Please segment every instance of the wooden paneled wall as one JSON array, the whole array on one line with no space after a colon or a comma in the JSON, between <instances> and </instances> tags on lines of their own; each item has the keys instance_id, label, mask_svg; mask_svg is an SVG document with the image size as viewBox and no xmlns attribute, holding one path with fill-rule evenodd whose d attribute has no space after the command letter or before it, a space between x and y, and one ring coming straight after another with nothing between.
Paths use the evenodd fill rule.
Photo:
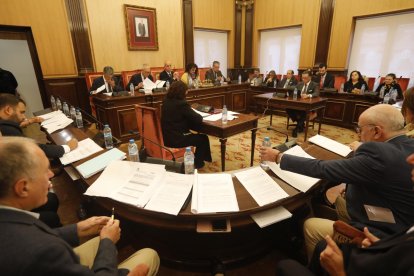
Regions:
<instances>
[{"instance_id":1,"label":"wooden paneled wall","mask_svg":"<svg viewBox=\"0 0 414 276\"><path fill-rule=\"evenodd\" d=\"M349 49L355 22L354 18L357 17L368 16L386 13L390 13L402 11L410 9L414 9L414 0L353 0L335 0L335 5L331 32L331 36L327 64L329 68L336 70L343 70L347 68Z\"/></svg>"},{"instance_id":2,"label":"wooden paneled wall","mask_svg":"<svg viewBox=\"0 0 414 276\"><path fill-rule=\"evenodd\" d=\"M193 6L193 22L194 28L198 28L219 30L223 30L228 31L228 67L230 68L234 66L234 40L235 8L235 4L234 0L207 0L209 1L201 0L193 0L192 4Z\"/></svg>"},{"instance_id":3,"label":"wooden paneled wall","mask_svg":"<svg viewBox=\"0 0 414 276\"><path fill-rule=\"evenodd\" d=\"M52 78L77 75L77 71L71 37L69 30L67 17L64 0L1 0L0 5L0 24L6 25L25 26L31 26L42 70L43 76Z\"/></svg>"},{"instance_id":4,"label":"wooden paneled wall","mask_svg":"<svg viewBox=\"0 0 414 276\"><path fill-rule=\"evenodd\" d=\"M175 67L179 68L183 67L183 37L182 14L182 4L181 0L143 0L139 1L133 0L95 0L93 1L85 1L90 30L93 54L95 62L96 70L101 71L104 66L109 65L113 66L116 72L124 70L133 70L138 68L142 68L142 64L146 63L153 67L163 66L165 60L169 59ZM155 8L157 17L157 26L159 49L158 51L129 51L127 45L127 37L124 10L124 4Z\"/></svg>"},{"instance_id":5,"label":"wooden paneled wall","mask_svg":"<svg viewBox=\"0 0 414 276\"><path fill-rule=\"evenodd\" d=\"M279 28L301 25L302 29L301 48L300 53L299 68L303 69L315 66L314 65L319 18L321 4L321 0L297 0L293 1L277 0L256 0L254 10L255 8L253 35L253 66L258 66L258 53L260 37L260 30Z\"/></svg>"}]
</instances>

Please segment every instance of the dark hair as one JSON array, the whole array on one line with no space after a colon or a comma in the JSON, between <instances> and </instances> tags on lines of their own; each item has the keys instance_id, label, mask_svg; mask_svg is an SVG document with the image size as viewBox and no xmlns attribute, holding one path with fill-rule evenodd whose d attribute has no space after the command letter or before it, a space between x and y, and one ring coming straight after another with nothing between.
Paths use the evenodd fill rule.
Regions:
<instances>
[{"instance_id":1,"label":"dark hair","mask_svg":"<svg viewBox=\"0 0 414 276\"><path fill-rule=\"evenodd\" d=\"M220 62L218 61L213 61L213 66L216 64L220 65Z\"/></svg>"},{"instance_id":2,"label":"dark hair","mask_svg":"<svg viewBox=\"0 0 414 276\"><path fill-rule=\"evenodd\" d=\"M188 86L183 82L180 80L181 81L176 81L172 83L168 90L166 97L169 99L177 99L181 100L185 99L186 91L188 90Z\"/></svg>"},{"instance_id":3,"label":"dark hair","mask_svg":"<svg viewBox=\"0 0 414 276\"><path fill-rule=\"evenodd\" d=\"M307 70L303 71L301 75L306 74L309 76L312 76L312 72L310 70Z\"/></svg>"},{"instance_id":4,"label":"dark hair","mask_svg":"<svg viewBox=\"0 0 414 276\"><path fill-rule=\"evenodd\" d=\"M358 75L358 81L364 81L364 78L363 78L361 73L359 71L355 70L351 72L349 76L348 82L352 82L352 75L355 71Z\"/></svg>"},{"instance_id":5,"label":"dark hair","mask_svg":"<svg viewBox=\"0 0 414 276\"><path fill-rule=\"evenodd\" d=\"M276 74L275 70L270 70L268 74L270 75L272 73L276 75Z\"/></svg>"},{"instance_id":6,"label":"dark hair","mask_svg":"<svg viewBox=\"0 0 414 276\"><path fill-rule=\"evenodd\" d=\"M3 93L1 93L0 96L0 109L2 109L7 106L9 106L16 107L20 101L20 99L14 95Z\"/></svg>"},{"instance_id":7,"label":"dark hair","mask_svg":"<svg viewBox=\"0 0 414 276\"><path fill-rule=\"evenodd\" d=\"M287 72L291 71L293 76L294 74L294 70L290 69L288 70L287 71Z\"/></svg>"},{"instance_id":8,"label":"dark hair","mask_svg":"<svg viewBox=\"0 0 414 276\"><path fill-rule=\"evenodd\" d=\"M323 68L323 67L327 68L327 65L324 63L320 63L319 66L319 68Z\"/></svg>"},{"instance_id":9,"label":"dark hair","mask_svg":"<svg viewBox=\"0 0 414 276\"><path fill-rule=\"evenodd\" d=\"M189 63L186 65L185 72L190 73L190 71L192 68L196 68L195 73L196 77L198 74L198 66L194 63Z\"/></svg>"},{"instance_id":10,"label":"dark hair","mask_svg":"<svg viewBox=\"0 0 414 276\"><path fill-rule=\"evenodd\" d=\"M405 91L404 94L404 98L401 111L404 116L406 116L406 111L409 110L410 110L411 113L414 114L414 87L411 87L411 88ZM406 122L407 124L412 122Z\"/></svg>"},{"instance_id":11,"label":"dark hair","mask_svg":"<svg viewBox=\"0 0 414 276\"><path fill-rule=\"evenodd\" d=\"M389 73L385 76L388 77L388 76L393 78L395 80L396 78L396 74L392 73Z\"/></svg>"}]
</instances>

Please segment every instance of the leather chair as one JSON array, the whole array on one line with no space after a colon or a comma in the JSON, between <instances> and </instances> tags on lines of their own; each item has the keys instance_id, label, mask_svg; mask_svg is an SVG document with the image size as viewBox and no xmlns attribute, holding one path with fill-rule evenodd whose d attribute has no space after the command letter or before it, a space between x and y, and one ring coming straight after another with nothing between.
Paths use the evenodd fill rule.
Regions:
<instances>
[{"instance_id":1,"label":"leather chair","mask_svg":"<svg viewBox=\"0 0 414 276\"><path fill-rule=\"evenodd\" d=\"M401 89L403 92L407 90L409 82L410 82L410 78L397 78L396 80L399 85L400 85ZM385 78L386 77L381 77L380 82L380 84L384 82Z\"/></svg>"},{"instance_id":2,"label":"leather chair","mask_svg":"<svg viewBox=\"0 0 414 276\"><path fill-rule=\"evenodd\" d=\"M85 75L85 79L87 88L87 92L89 96L89 100L91 108L92 115L96 118L96 109L94 104L92 100L92 96L89 95L89 91L92 85L94 80L99 77L101 77L103 76L103 72L94 72L92 73L86 73Z\"/></svg>"},{"instance_id":3,"label":"leather chair","mask_svg":"<svg viewBox=\"0 0 414 276\"><path fill-rule=\"evenodd\" d=\"M159 77L160 73L164 70L164 67L152 67L151 70L151 75L153 76L154 80L155 83L158 79L159 81Z\"/></svg>"},{"instance_id":4,"label":"leather chair","mask_svg":"<svg viewBox=\"0 0 414 276\"><path fill-rule=\"evenodd\" d=\"M339 91L340 91L341 85L345 83L347 80L346 81L346 76L335 76L334 88L338 90Z\"/></svg>"},{"instance_id":5,"label":"leather chair","mask_svg":"<svg viewBox=\"0 0 414 276\"><path fill-rule=\"evenodd\" d=\"M141 70L137 69L139 70L126 71L122 71L121 73L123 82L125 89L129 91L129 87L127 87L128 84L133 75L137 74L141 72Z\"/></svg>"}]
</instances>

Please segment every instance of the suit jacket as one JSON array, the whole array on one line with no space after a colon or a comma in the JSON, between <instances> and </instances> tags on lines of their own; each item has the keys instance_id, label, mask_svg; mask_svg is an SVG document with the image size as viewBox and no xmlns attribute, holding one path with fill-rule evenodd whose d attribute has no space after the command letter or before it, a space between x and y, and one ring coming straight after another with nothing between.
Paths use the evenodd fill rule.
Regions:
<instances>
[{"instance_id":1,"label":"suit jacket","mask_svg":"<svg viewBox=\"0 0 414 276\"><path fill-rule=\"evenodd\" d=\"M383 82L377 87L376 92L381 92L379 91L383 88L381 87L385 87L384 90L384 95L388 93L392 89L396 89L398 93L398 95L397 99L403 99L403 95L402 90L399 84L395 82L394 82L389 85L387 85Z\"/></svg>"},{"instance_id":2,"label":"suit jacket","mask_svg":"<svg viewBox=\"0 0 414 276\"><path fill-rule=\"evenodd\" d=\"M77 233L76 225L71 225L59 228L52 229L37 219L30 215L19 211L4 209L0 209L0 242L2 246L0 248L0 266L2 271L2 275L119 275L119 273L127 274L128 270L117 270L117 251L113 242L108 239L101 240L95 260L92 269L82 266L79 262L79 258L71 247L79 244Z\"/></svg>"},{"instance_id":3,"label":"suit jacket","mask_svg":"<svg viewBox=\"0 0 414 276\"><path fill-rule=\"evenodd\" d=\"M18 123L8 120L0 120L0 132L1 132L3 136L15 136L24 137L23 131L22 130ZM45 154L48 158L53 159L58 158L63 156L65 152L63 147L58 145L46 144L39 144L39 147L43 150Z\"/></svg>"},{"instance_id":4,"label":"suit jacket","mask_svg":"<svg viewBox=\"0 0 414 276\"><path fill-rule=\"evenodd\" d=\"M103 76L95 79L94 80L90 89L89 90L90 94L93 91L97 90L100 87L105 84L105 81ZM115 78L115 85L113 88L113 89L111 87L108 89L112 89L113 91L107 91L106 88L102 91L102 93L111 92L117 92L122 91L125 89L119 83L120 81Z\"/></svg>"},{"instance_id":5,"label":"suit jacket","mask_svg":"<svg viewBox=\"0 0 414 276\"><path fill-rule=\"evenodd\" d=\"M267 86L268 87L277 87L278 81L279 80L275 77L276 78L273 78L271 82L267 82L268 78L265 78L264 83L263 81L263 85Z\"/></svg>"},{"instance_id":6,"label":"suit jacket","mask_svg":"<svg viewBox=\"0 0 414 276\"><path fill-rule=\"evenodd\" d=\"M133 75L130 80L128 84L127 85L128 89L129 88L131 83L135 86L134 87L138 86L139 83L143 82L143 79L141 73L139 73L134 75ZM147 77L152 81L154 81L152 76L151 74Z\"/></svg>"},{"instance_id":7,"label":"suit jacket","mask_svg":"<svg viewBox=\"0 0 414 276\"><path fill-rule=\"evenodd\" d=\"M308 84L307 90L306 94L309 95L313 95L311 96L315 97L319 96L319 85L316 83L312 81L311 80ZM304 86L304 82L299 82L296 87L298 90L298 94L301 94L301 92Z\"/></svg>"},{"instance_id":8,"label":"suit jacket","mask_svg":"<svg viewBox=\"0 0 414 276\"><path fill-rule=\"evenodd\" d=\"M161 72L159 76L159 79L163 81L169 81L170 84L172 84L174 80L173 79L173 73L174 72L170 71L170 75L168 75L168 74L165 70ZM166 83L163 85L166 86Z\"/></svg>"},{"instance_id":9,"label":"suit jacket","mask_svg":"<svg viewBox=\"0 0 414 276\"><path fill-rule=\"evenodd\" d=\"M411 179L411 167L405 160L414 150L414 140L409 138L405 135L400 135L386 142L366 142L359 147L352 158L340 160L331 160L323 161L286 155L282 156L281 169L291 171L313 177L326 179L336 183L347 183L346 198L348 212L352 220L351 224L360 229L366 226L378 236L384 236L401 231L414 224L414 185ZM396 223L370 221L364 208L364 204L387 208L391 210L395 219Z\"/></svg>"},{"instance_id":10,"label":"suit jacket","mask_svg":"<svg viewBox=\"0 0 414 276\"><path fill-rule=\"evenodd\" d=\"M190 129L195 130L199 130L201 126L203 120L202 116L195 112L187 102L186 100L170 99L166 98L163 102L162 109L161 122L163 134L164 142L165 145L171 147L177 147L184 139L186 134L190 133Z\"/></svg>"},{"instance_id":11,"label":"suit jacket","mask_svg":"<svg viewBox=\"0 0 414 276\"><path fill-rule=\"evenodd\" d=\"M216 76L215 76L213 69L208 69L210 70L206 71L205 75L205 79L207 80L211 80L211 82L215 83L218 77L223 77L223 75L221 71L216 72Z\"/></svg>"},{"instance_id":12,"label":"suit jacket","mask_svg":"<svg viewBox=\"0 0 414 276\"><path fill-rule=\"evenodd\" d=\"M359 81L355 84L352 83L352 81L346 81L344 85L344 92L352 93L352 90L355 89L361 89L363 84L365 86L366 91L368 88L368 84L364 81Z\"/></svg>"},{"instance_id":13,"label":"suit jacket","mask_svg":"<svg viewBox=\"0 0 414 276\"><path fill-rule=\"evenodd\" d=\"M334 88L335 81L335 77L331 74L327 72L326 73L324 81L322 88ZM321 77L320 75L316 75L314 81L315 82L318 84L320 84Z\"/></svg>"},{"instance_id":14,"label":"suit jacket","mask_svg":"<svg viewBox=\"0 0 414 276\"><path fill-rule=\"evenodd\" d=\"M294 89L294 88L298 83L297 79L294 77L292 77L289 81L287 87L285 88L290 88ZM279 82L278 86L279 88L283 88L285 85L286 81L288 81L286 77L284 78Z\"/></svg>"}]
</instances>

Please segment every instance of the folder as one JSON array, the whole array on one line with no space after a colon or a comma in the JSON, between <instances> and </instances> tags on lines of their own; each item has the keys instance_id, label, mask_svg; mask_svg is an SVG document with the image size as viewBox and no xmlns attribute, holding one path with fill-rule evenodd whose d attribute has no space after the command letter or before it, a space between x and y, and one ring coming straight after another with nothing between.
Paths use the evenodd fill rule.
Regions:
<instances>
[{"instance_id":1,"label":"folder","mask_svg":"<svg viewBox=\"0 0 414 276\"><path fill-rule=\"evenodd\" d=\"M105 169L112 161L117 160L121 160L125 158L126 154L118 149L114 148L110 150L84 163L76 167L76 168L83 178L88 178L97 173Z\"/></svg>"}]
</instances>

